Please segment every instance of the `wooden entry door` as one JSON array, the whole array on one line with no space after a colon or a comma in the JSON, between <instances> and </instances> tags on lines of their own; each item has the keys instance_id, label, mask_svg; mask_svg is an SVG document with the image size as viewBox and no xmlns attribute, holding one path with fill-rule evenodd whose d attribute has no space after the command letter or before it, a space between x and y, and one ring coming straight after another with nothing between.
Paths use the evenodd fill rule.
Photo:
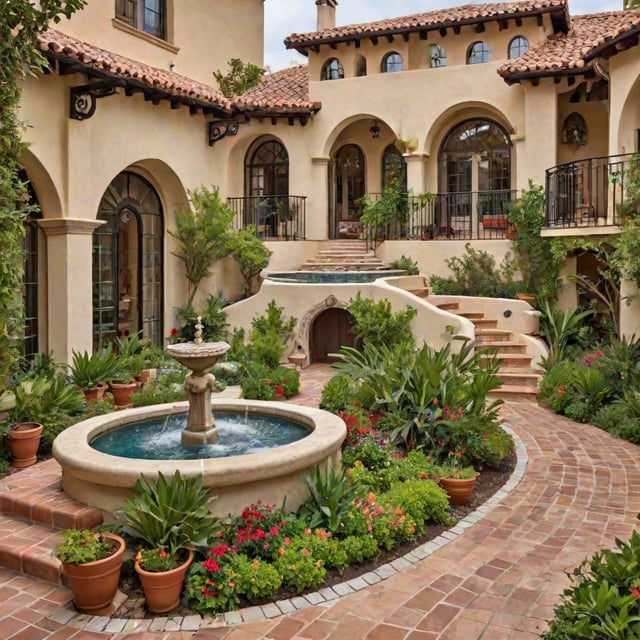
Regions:
<instances>
[{"instance_id":1,"label":"wooden entry door","mask_svg":"<svg viewBox=\"0 0 640 640\"><path fill-rule=\"evenodd\" d=\"M321 313L315 320L312 327L310 339L311 344L310 353L311 362L329 362L335 360L328 355L339 352L341 346L355 346L355 336L351 330L350 315L346 310L337 308L329 308Z\"/></svg>"}]
</instances>

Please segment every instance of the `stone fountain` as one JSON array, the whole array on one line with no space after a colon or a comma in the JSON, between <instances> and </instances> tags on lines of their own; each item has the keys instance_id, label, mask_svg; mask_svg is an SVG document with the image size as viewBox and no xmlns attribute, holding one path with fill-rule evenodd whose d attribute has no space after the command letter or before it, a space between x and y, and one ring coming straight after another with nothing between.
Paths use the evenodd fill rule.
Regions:
<instances>
[{"instance_id":1,"label":"stone fountain","mask_svg":"<svg viewBox=\"0 0 640 640\"><path fill-rule=\"evenodd\" d=\"M230 345L225 342L204 343L202 339L202 325L200 315L197 319L194 341L189 343L179 343L167 346L166 353L191 371L184 379L184 388L188 395L189 408L186 428L182 432L182 444L186 446L200 446L218 441L219 436L214 420L211 403L211 393L215 388L215 377L209 371L216 363L229 349Z\"/></svg>"}]
</instances>

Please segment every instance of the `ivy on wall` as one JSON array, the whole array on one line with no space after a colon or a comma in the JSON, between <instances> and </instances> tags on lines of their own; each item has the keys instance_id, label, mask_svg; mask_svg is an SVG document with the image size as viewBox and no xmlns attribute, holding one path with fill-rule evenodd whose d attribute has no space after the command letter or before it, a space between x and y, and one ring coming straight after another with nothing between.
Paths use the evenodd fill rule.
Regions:
<instances>
[{"instance_id":1,"label":"ivy on wall","mask_svg":"<svg viewBox=\"0 0 640 640\"><path fill-rule=\"evenodd\" d=\"M7 378L15 370L20 351L20 337L23 330L23 305L20 293L23 279L23 251L24 217L29 211L29 198L26 186L19 178L19 160L25 144L22 140L24 125L20 120L18 111L21 95L21 85L27 75L36 73L46 63L36 47L36 39L39 33L45 32L51 22L57 23L64 17L68 18L86 4L86 0L42 0L38 3L28 0L3 0L0 10L0 124L0 257L0 364L0 390Z\"/></svg>"}]
</instances>

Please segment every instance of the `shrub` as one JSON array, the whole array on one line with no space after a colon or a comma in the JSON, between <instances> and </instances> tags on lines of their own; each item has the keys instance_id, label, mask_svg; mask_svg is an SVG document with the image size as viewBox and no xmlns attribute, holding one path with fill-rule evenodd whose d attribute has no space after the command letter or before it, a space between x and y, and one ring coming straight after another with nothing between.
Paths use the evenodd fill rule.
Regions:
<instances>
[{"instance_id":1,"label":"shrub","mask_svg":"<svg viewBox=\"0 0 640 640\"><path fill-rule=\"evenodd\" d=\"M256 559L251 559L244 555L238 555L233 559L232 566L235 576L237 594L245 595L250 601L269 598L275 595L281 587L283 580L282 576L276 567L270 563Z\"/></svg>"},{"instance_id":2,"label":"shrub","mask_svg":"<svg viewBox=\"0 0 640 640\"><path fill-rule=\"evenodd\" d=\"M412 260L411 257L406 256L402 255L400 258L390 263L390 268L396 270L401 270L405 271L407 275L417 275L420 273L417 262Z\"/></svg>"},{"instance_id":3,"label":"shrub","mask_svg":"<svg viewBox=\"0 0 640 640\"><path fill-rule=\"evenodd\" d=\"M452 295L464 295L486 297L515 298L520 284L513 280L517 268L511 256L507 254L500 266L496 265L494 256L485 251L476 250L468 242L465 246L465 254L461 257L456 256L445 261L453 275L446 277L432 275L429 279L429 283L435 294Z\"/></svg>"},{"instance_id":4,"label":"shrub","mask_svg":"<svg viewBox=\"0 0 640 640\"><path fill-rule=\"evenodd\" d=\"M351 406L356 397L357 384L349 375L342 373L338 373L329 380L322 389L320 403L320 408L334 413L344 410Z\"/></svg>"},{"instance_id":5,"label":"shrub","mask_svg":"<svg viewBox=\"0 0 640 640\"><path fill-rule=\"evenodd\" d=\"M228 303L220 292L214 295L209 294L202 308L195 308L191 303L177 309L176 318L179 325L177 332L177 340L181 342L189 342L194 339L197 321L197 317L201 317L202 331L202 339L206 342L213 342L226 340L228 324L225 308Z\"/></svg>"},{"instance_id":6,"label":"shrub","mask_svg":"<svg viewBox=\"0 0 640 640\"><path fill-rule=\"evenodd\" d=\"M275 566L282 576L284 585L297 593L301 593L308 589L313 589L322 583L326 576L326 571L321 560L317 560L313 558L308 549L304 548L298 549L287 548L281 556L276 560Z\"/></svg>"},{"instance_id":7,"label":"shrub","mask_svg":"<svg viewBox=\"0 0 640 640\"><path fill-rule=\"evenodd\" d=\"M240 383L244 398L248 399L269 400L275 400L289 398L297 394L299 390L300 376L299 371L280 366L274 368L255 362L249 362L245 367Z\"/></svg>"},{"instance_id":8,"label":"shrub","mask_svg":"<svg viewBox=\"0 0 640 640\"><path fill-rule=\"evenodd\" d=\"M377 542L370 534L364 534L362 535L350 535L341 540L340 543L346 554L347 560L350 564L355 563L362 563L377 557L380 552Z\"/></svg>"},{"instance_id":9,"label":"shrub","mask_svg":"<svg viewBox=\"0 0 640 640\"><path fill-rule=\"evenodd\" d=\"M349 301L348 310L352 318L352 327L360 344L374 346L392 346L404 342L408 342L414 344L415 340L411 328L411 322L418 312L409 306L399 311L392 311L391 303L385 299L375 301L369 298L363 298L358 291L356 298Z\"/></svg>"},{"instance_id":10,"label":"shrub","mask_svg":"<svg viewBox=\"0 0 640 640\"><path fill-rule=\"evenodd\" d=\"M284 356L287 345L291 338L298 319L291 317L285 317L282 307L277 306L275 300L271 300L267 307L265 315L257 316L252 320L252 328L249 334L249 343L247 347L247 356L249 360L256 361L272 368L277 367Z\"/></svg>"},{"instance_id":11,"label":"shrub","mask_svg":"<svg viewBox=\"0 0 640 640\"><path fill-rule=\"evenodd\" d=\"M418 480L393 483L388 491L381 496L381 500L388 501L391 505L401 508L408 518L412 519L418 532L424 531L424 522L444 523L448 521L449 503L446 492L431 480Z\"/></svg>"},{"instance_id":12,"label":"shrub","mask_svg":"<svg viewBox=\"0 0 640 640\"><path fill-rule=\"evenodd\" d=\"M162 376L146 384L131 395L132 400L135 407L146 406L157 404L186 401L187 395L182 385L170 382L166 377Z\"/></svg>"},{"instance_id":13,"label":"shrub","mask_svg":"<svg viewBox=\"0 0 640 640\"><path fill-rule=\"evenodd\" d=\"M301 536L296 537L291 540L290 548L296 550L307 549L312 557L317 560L321 560L324 566L328 568L342 569L348 565L347 552L341 543L337 540L331 537L331 534L321 529L317 529L314 533L308 530Z\"/></svg>"}]
</instances>

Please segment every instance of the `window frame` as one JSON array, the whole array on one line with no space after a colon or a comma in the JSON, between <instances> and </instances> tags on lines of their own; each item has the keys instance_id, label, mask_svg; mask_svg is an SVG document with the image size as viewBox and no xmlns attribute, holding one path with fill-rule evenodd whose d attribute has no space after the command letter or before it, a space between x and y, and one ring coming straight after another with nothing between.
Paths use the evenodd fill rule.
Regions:
<instances>
[{"instance_id":1,"label":"window frame","mask_svg":"<svg viewBox=\"0 0 640 640\"><path fill-rule=\"evenodd\" d=\"M384 55L381 62L381 73L395 73L404 71L404 61L402 55L396 51L392 51Z\"/></svg>"},{"instance_id":2,"label":"window frame","mask_svg":"<svg viewBox=\"0 0 640 640\"><path fill-rule=\"evenodd\" d=\"M519 35L513 38L509 43L508 48L508 59L515 59L520 57L526 53L529 50L530 46L528 39L525 36ZM514 48L517 48L518 53L514 53Z\"/></svg>"},{"instance_id":3,"label":"window frame","mask_svg":"<svg viewBox=\"0 0 640 640\"><path fill-rule=\"evenodd\" d=\"M344 78L344 69L342 64L338 58L332 57L325 61L322 67L321 76L321 81L330 81L342 79Z\"/></svg>"},{"instance_id":4,"label":"window frame","mask_svg":"<svg viewBox=\"0 0 640 640\"><path fill-rule=\"evenodd\" d=\"M428 50L428 63L430 68L442 68L447 66L447 57L446 50L441 45L437 44L430 44Z\"/></svg>"},{"instance_id":5,"label":"window frame","mask_svg":"<svg viewBox=\"0 0 640 640\"><path fill-rule=\"evenodd\" d=\"M168 41L168 23L169 25L167 0L116 0L115 5L115 18L142 33L152 38L156 38L159 40ZM146 17L148 11L159 16L160 27L156 28L151 27L147 28Z\"/></svg>"},{"instance_id":6,"label":"window frame","mask_svg":"<svg viewBox=\"0 0 640 640\"><path fill-rule=\"evenodd\" d=\"M468 46L466 60L467 65L490 63L491 57L491 50L485 41L475 41ZM482 53L481 59L477 56Z\"/></svg>"}]
</instances>

